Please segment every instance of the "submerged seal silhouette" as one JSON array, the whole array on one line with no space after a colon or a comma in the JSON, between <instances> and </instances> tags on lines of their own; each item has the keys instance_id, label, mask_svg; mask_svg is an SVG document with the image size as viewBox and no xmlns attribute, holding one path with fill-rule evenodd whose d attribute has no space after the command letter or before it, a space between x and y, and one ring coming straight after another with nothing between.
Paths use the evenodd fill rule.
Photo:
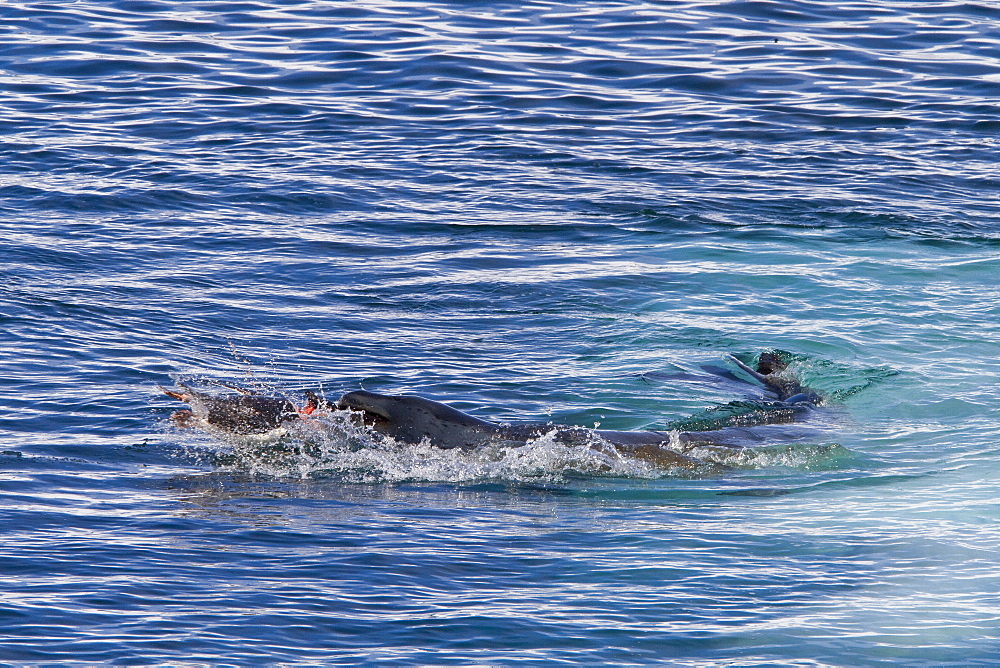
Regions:
<instances>
[{"instance_id":1,"label":"submerged seal silhouette","mask_svg":"<svg viewBox=\"0 0 1000 668\"><path fill-rule=\"evenodd\" d=\"M212 395L179 383L180 391L160 387L168 396L188 403L192 409L175 413L173 419L180 426L199 425L237 435L263 434L302 420L314 414L317 409L348 410L351 417L377 433L404 444L426 443L442 449L471 449L487 445L520 446L546 435L560 443L587 446L600 450L610 449L661 466L695 467L703 462L678 451L704 445L738 448L757 445L768 437L761 425L785 423L808 410L819 401L819 396L801 385L795 378L786 373L787 363L776 353L763 353L754 368L733 357L729 357L737 366L768 387L779 399L771 413L753 427L728 427L706 431L612 431L546 423L502 424L474 417L447 405L417 396L385 395L363 390L347 392L332 404L310 392L306 393L307 403L299 408L286 398L261 396L245 389L229 386L236 394Z\"/></svg>"}]
</instances>

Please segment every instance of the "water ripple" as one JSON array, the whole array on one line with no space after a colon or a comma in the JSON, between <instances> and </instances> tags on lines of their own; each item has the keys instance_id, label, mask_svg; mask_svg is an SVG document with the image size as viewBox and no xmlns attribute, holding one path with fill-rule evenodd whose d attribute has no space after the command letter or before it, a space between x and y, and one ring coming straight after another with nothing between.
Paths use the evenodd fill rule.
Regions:
<instances>
[{"instance_id":1,"label":"water ripple","mask_svg":"<svg viewBox=\"0 0 1000 668\"><path fill-rule=\"evenodd\" d=\"M852 663L869 661L997 663L996 508L998 291L997 8L986 3L883 1L509 3L85 0L71 3L4 2L1 33L0 313L4 398L0 402L4 659L23 662L156 662L630 663ZM659 427L747 397L754 388L717 373L723 354L778 346L816 362L803 370L835 397L818 439L745 452L724 474L689 477L648 469L600 470L600 463L545 442L500 463L433 451L334 453L333 460L236 458L224 442L181 435L164 425L173 406L154 387L176 373L244 381L275 391L370 389L425 394L494 420L540 419L624 429Z\"/></svg>"}]
</instances>

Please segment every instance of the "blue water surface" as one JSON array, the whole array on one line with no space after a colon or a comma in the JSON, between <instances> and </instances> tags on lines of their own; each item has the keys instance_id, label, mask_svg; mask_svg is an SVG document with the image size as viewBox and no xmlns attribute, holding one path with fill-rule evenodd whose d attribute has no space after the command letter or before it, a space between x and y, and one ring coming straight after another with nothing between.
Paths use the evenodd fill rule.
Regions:
<instances>
[{"instance_id":1,"label":"blue water surface","mask_svg":"<svg viewBox=\"0 0 1000 668\"><path fill-rule=\"evenodd\" d=\"M18 663L392 663L396 664L647 663L770 665L1000 663L1000 208L1000 9L991 3L934 1L396 2L81 0L67 3L7 2L0 5L0 234L0 662ZM480 452L297 441L251 446L170 424L175 403L156 388L183 378L244 384L294 398L313 388L332 398L356 388L433 397L488 420L545 422L622 430L665 429L730 402L760 399L763 391L726 359L771 349L792 352L797 373L827 398L799 436L719 455L706 469L666 468L541 439L525 447Z\"/></svg>"}]
</instances>

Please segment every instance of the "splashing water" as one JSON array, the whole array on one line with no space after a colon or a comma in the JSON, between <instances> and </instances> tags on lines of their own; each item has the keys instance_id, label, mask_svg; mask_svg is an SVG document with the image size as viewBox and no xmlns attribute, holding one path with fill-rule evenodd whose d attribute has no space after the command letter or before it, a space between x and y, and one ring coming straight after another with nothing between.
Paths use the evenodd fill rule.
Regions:
<instances>
[{"instance_id":1,"label":"splashing water","mask_svg":"<svg viewBox=\"0 0 1000 668\"><path fill-rule=\"evenodd\" d=\"M203 433L187 438L187 454L223 469L280 478L305 478L335 476L353 483L424 481L460 483L491 481L514 482L556 482L579 476L589 476L652 479L668 476L711 476L732 468L785 467L813 467L849 452L840 446L793 443L757 448L740 448L700 444L684 444L676 431L670 433L670 441L661 446L704 462L696 467L657 465L617 449L593 430L582 430L586 436L570 444L559 438L557 427L519 446L500 441L473 449L435 447L426 441L419 444L402 443L358 423L349 410L330 409L262 434L239 435L208 427Z\"/></svg>"}]
</instances>

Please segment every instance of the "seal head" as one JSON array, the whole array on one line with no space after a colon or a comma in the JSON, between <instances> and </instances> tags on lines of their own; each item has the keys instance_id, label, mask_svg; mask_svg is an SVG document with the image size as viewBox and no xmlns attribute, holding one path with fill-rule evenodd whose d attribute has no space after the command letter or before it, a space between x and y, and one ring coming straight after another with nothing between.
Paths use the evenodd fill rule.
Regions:
<instances>
[{"instance_id":1,"label":"seal head","mask_svg":"<svg viewBox=\"0 0 1000 668\"><path fill-rule=\"evenodd\" d=\"M474 447L484 444L497 436L499 429L498 425L471 416L444 404L415 396L386 395L360 390L346 393L335 404L337 408L361 412L363 421L377 432L390 437L397 441L414 444L427 440L431 444L439 448Z\"/></svg>"}]
</instances>

